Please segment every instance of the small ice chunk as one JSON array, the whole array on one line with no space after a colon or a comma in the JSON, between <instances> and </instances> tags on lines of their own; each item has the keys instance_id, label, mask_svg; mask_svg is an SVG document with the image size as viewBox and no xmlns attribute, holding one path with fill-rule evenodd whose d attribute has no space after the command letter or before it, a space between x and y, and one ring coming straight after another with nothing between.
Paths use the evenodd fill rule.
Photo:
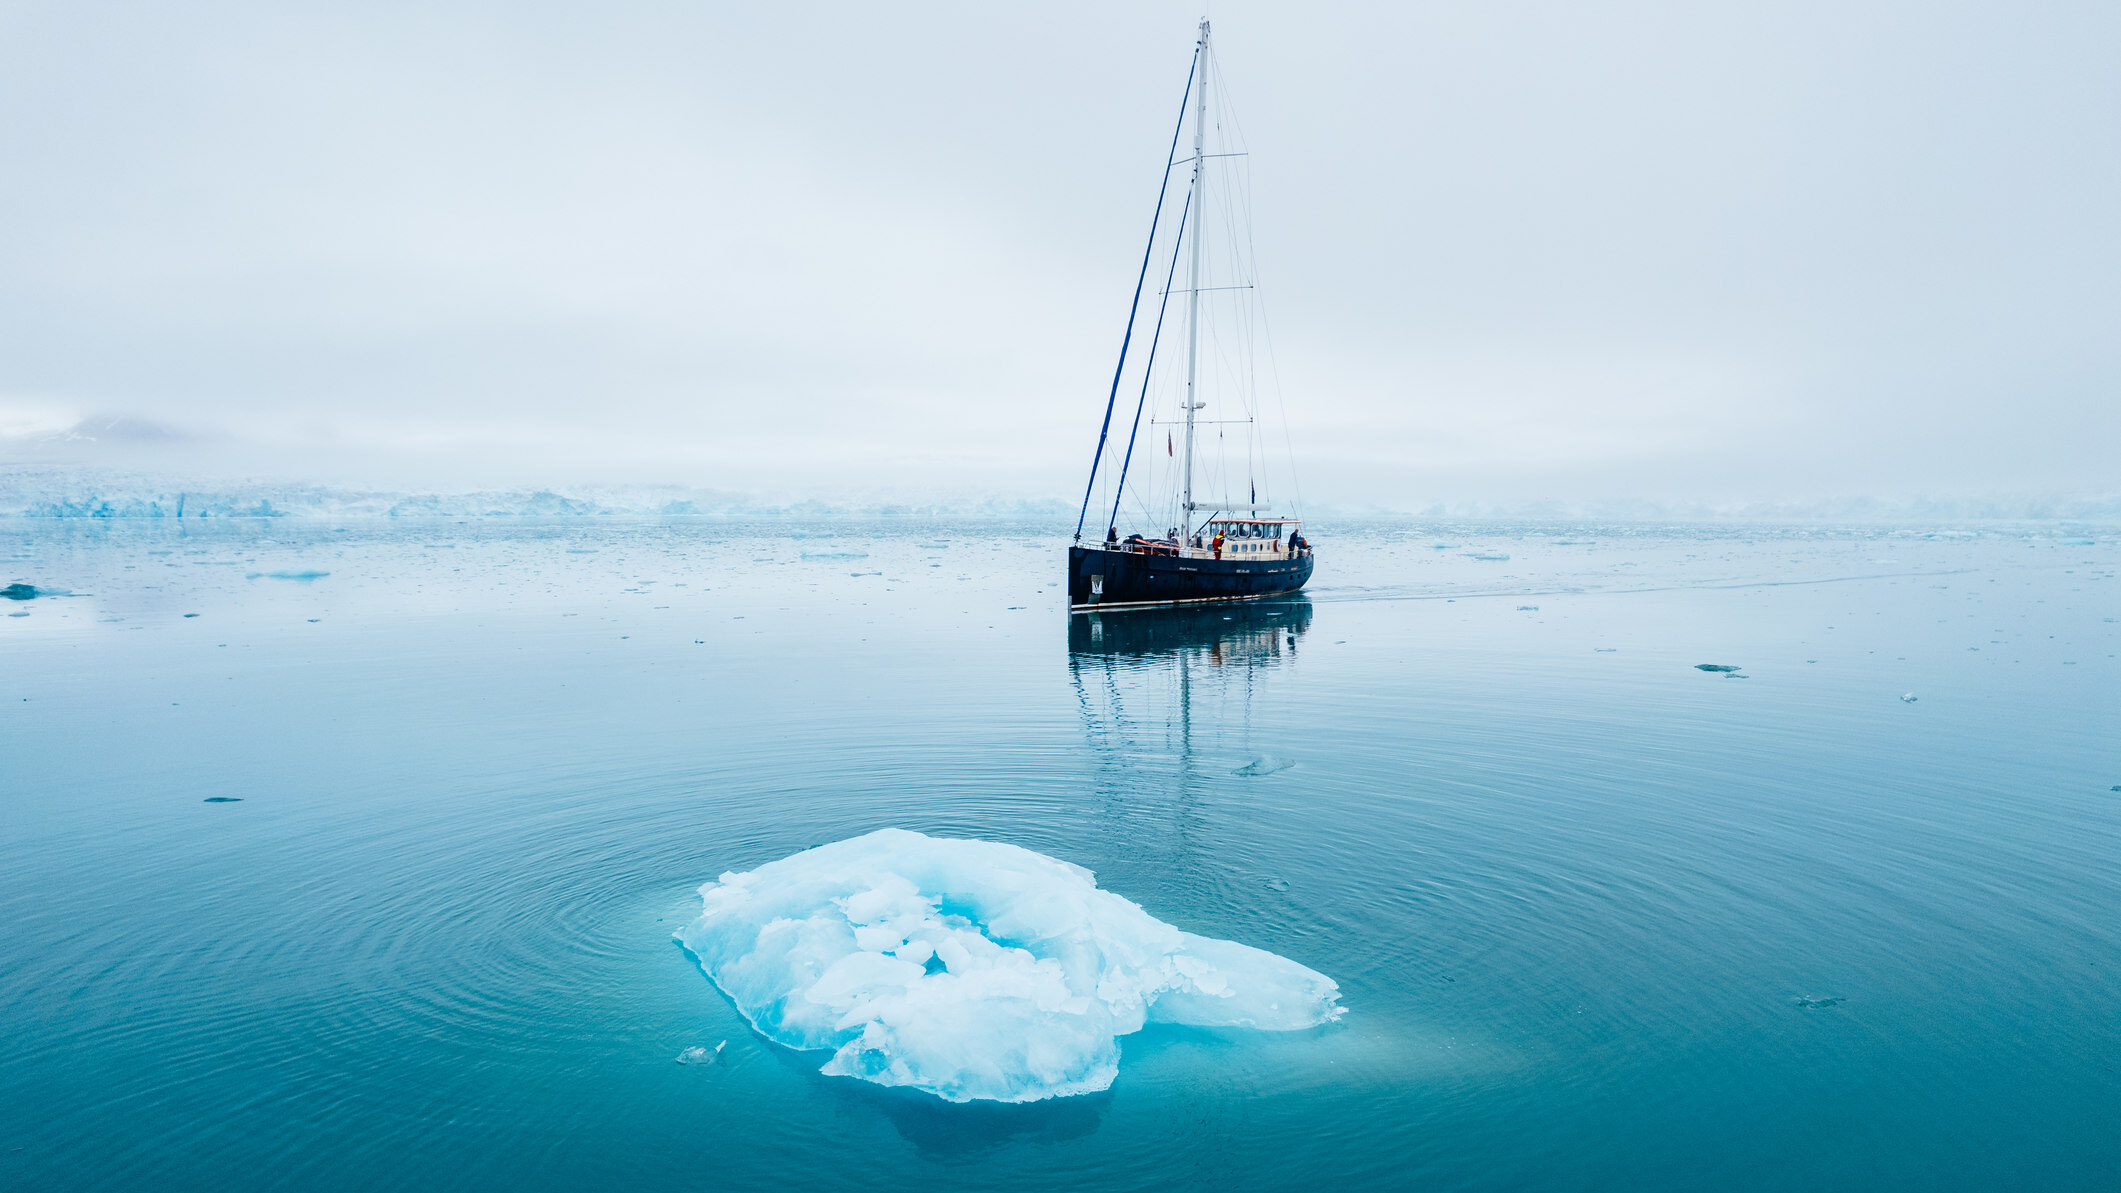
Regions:
<instances>
[{"instance_id":1,"label":"small ice chunk","mask_svg":"<svg viewBox=\"0 0 2121 1193\"><path fill-rule=\"evenodd\" d=\"M675 1058L677 1063L699 1065L716 1063L728 1041L717 1043L711 1050L702 1046L693 1046L685 1049Z\"/></svg>"},{"instance_id":2,"label":"small ice chunk","mask_svg":"<svg viewBox=\"0 0 2121 1193\"><path fill-rule=\"evenodd\" d=\"M1913 703L1918 701L1917 695L1911 692L1907 692L1902 694L1899 698L1901 702L1908 703Z\"/></svg>"},{"instance_id":3,"label":"small ice chunk","mask_svg":"<svg viewBox=\"0 0 2121 1193\"><path fill-rule=\"evenodd\" d=\"M1151 1022L1293 1031L1334 1022L1343 1012L1334 981L1293 961L1243 944L1193 935L1151 917L1138 905L1097 887L1090 871L1017 846L887 829L806 851L702 886L703 914L676 936L760 1034L791 1048L831 1050L821 1072L925 1091L950 1101L1024 1102L1105 1090L1117 1076L1119 1039Z\"/></svg>"},{"instance_id":4,"label":"small ice chunk","mask_svg":"<svg viewBox=\"0 0 2121 1193\"><path fill-rule=\"evenodd\" d=\"M1275 773L1293 766L1293 761L1279 758L1271 754L1263 754L1231 773L1242 776L1261 776Z\"/></svg>"}]
</instances>

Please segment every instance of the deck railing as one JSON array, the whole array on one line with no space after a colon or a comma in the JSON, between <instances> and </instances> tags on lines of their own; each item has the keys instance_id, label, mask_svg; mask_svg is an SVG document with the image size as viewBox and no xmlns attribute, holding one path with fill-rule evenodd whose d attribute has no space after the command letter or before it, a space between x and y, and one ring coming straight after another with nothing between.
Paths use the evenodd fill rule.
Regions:
<instances>
[{"instance_id":1,"label":"deck railing","mask_svg":"<svg viewBox=\"0 0 2121 1193\"><path fill-rule=\"evenodd\" d=\"M1226 547L1220 558L1227 559L1284 560L1304 557L1312 552L1308 545L1300 550L1269 550L1257 552L1238 552ZM1137 553L1167 557L1173 557L1173 552L1167 549L1153 549L1146 544L1122 542L1116 543L1104 543L1105 549L1129 553ZM1189 545L1178 547L1174 557L1188 559L1217 559L1217 553L1210 547L1194 547Z\"/></svg>"}]
</instances>

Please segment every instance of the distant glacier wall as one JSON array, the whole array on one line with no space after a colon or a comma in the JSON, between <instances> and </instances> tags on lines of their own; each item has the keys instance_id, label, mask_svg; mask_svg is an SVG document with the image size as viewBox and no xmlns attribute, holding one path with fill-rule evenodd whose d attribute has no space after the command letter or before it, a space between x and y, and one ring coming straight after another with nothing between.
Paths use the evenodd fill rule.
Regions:
<instances>
[{"instance_id":1,"label":"distant glacier wall","mask_svg":"<svg viewBox=\"0 0 2121 1193\"><path fill-rule=\"evenodd\" d=\"M562 485L421 492L290 482L184 478L0 462L0 518L111 519L216 518L470 518L691 517L733 519L960 518L1071 526L1077 507L1066 497L945 491L921 493L890 491L760 494L671 485ZM1398 504L1311 502L1290 511L1317 522L1394 522L1687 523L1959 524L1973 522L2121 522L2121 493L2006 493L1965 496L1854 496L1746 502L1621 499L1482 501L1427 499L1417 492Z\"/></svg>"}]
</instances>

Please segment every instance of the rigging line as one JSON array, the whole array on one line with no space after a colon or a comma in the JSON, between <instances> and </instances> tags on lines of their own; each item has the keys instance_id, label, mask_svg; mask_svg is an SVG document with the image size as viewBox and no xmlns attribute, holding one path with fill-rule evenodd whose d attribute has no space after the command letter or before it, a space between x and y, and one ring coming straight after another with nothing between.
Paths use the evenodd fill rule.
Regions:
<instances>
[{"instance_id":1,"label":"rigging line","mask_svg":"<svg viewBox=\"0 0 2121 1193\"><path fill-rule=\"evenodd\" d=\"M1281 418L1285 450L1290 466L1290 480L1295 492L1292 513L1301 519L1303 503L1300 475L1296 470L1292 435L1287 417L1285 393L1278 373L1278 357L1275 351L1271 331L1271 322L1263 300L1259 303L1257 313L1265 347L1269 373ZM1252 238L1248 229L1248 244ZM1255 271L1257 266L1255 254Z\"/></svg>"},{"instance_id":2,"label":"rigging line","mask_svg":"<svg viewBox=\"0 0 2121 1193\"><path fill-rule=\"evenodd\" d=\"M1278 361L1272 345L1271 330L1263 300L1256 300L1245 312L1248 331L1255 320L1261 333L1256 339L1265 343L1269 375L1282 416L1285 445L1289 458L1291 481L1296 490L1295 505L1300 510L1302 504L1301 486L1294 467L1293 441L1287 421L1285 396L1278 377ZM1247 137L1219 58L1211 57L1208 64L1211 82L1217 93L1217 130L1232 136L1238 147L1249 158ZM1225 188L1241 207L1246 235L1246 255L1252 282L1257 285L1259 278L1253 231L1249 166L1247 159L1243 185ZM1247 367L1252 379L1251 412L1256 416L1264 411L1259 392L1254 337L1246 340ZM1263 424L1258 435L1259 465L1263 473L1266 453ZM1248 462L1254 444L1248 441Z\"/></svg>"},{"instance_id":3,"label":"rigging line","mask_svg":"<svg viewBox=\"0 0 2121 1193\"><path fill-rule=\"evenodd\" d=\"M1300 518L1304 503L1300 475L1295 466L1292 431L1286 411L1286 393L1279 375L1278 361L1271 330L1271 319L1263 297L1257 300L1256 314L1265 351L1268 375L1281 418L1285 453L1289 466L1289 476L1294 492L1293 507L1290 512ZM1231 99L1232 92L1224 80L1219 59L1210 59L1212 81L1219 99L1218 115L1229 120L1239 145L1248 147L1240 115ZM1251 260L1253 282L1259 283L1259 268L1249 209L1251 195L1248 187L1244 196L1248 206L1246 227L1247 253Z\"/></svg>"},{"instance_id":4,"label":"rigging line","mask_svg":"<svg viewBox=\"0 0 2121 1193\"><path fill-rule=\"evenodd\" d=\"M1169 306L1167 293L1161 302L1143 375L1142 387L1118 481L1113 508L1113 521L1107 525L1116 525L1120 496L1124 493L1126 476L1129 467L1151 378L1162 325ZM1190 188L1182 210L1177 236L1174 240L1170 266L1167 270L1167 290L1175 271L1180 249L1184 244L1187 221L1190 215L1192 192ZM1200 235L1197 226L1193 234Z\"/></svg>"},{"instance_id":5,"label":"rigging line","mask_svg":"<svg viewBox=\"0 0 2121 1193\"><path fill-rule=\"evenodd\" d=\"M1074 538L1079 543L1090 498L1104 451L1116 398L1150 260L1162 206L1168 191L1168 182L1172 167L1168 159L1175 150L1184 127L1187 104L1202 55L1202 43L1197 43L1187 79L1162 181L1150 232L1132 301L1117 365L1108 398L1108 402L1090 472Z\"/></svg>"}]
</instances>

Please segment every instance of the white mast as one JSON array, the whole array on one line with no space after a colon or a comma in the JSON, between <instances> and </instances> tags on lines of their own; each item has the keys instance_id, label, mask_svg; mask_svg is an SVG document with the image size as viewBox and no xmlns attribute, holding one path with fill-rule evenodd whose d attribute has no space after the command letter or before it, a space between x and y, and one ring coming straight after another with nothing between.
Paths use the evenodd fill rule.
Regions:
<instances>
[{"instance_id":1,"label":"white mast","mask_svg":"<svg viewBox=\"0 0 2121 1193\"><path fill-rule=\"evenodd\" d=\"M1204 159L1205 108L1209 83L1209 21L1203 18L1200 25L1201 80L1197 99L1193 186L1190 203L1194 213L1189 276L1188 353L1185 398L1185 426L1186 452L1183 471L1182 526L1181 545L1189 541L1192 533L1194 448L1196 411L1204 404L1197 399L1197 379L1201 254L1201 231L1206 217Z\"/></svg>"}]
</instances>

